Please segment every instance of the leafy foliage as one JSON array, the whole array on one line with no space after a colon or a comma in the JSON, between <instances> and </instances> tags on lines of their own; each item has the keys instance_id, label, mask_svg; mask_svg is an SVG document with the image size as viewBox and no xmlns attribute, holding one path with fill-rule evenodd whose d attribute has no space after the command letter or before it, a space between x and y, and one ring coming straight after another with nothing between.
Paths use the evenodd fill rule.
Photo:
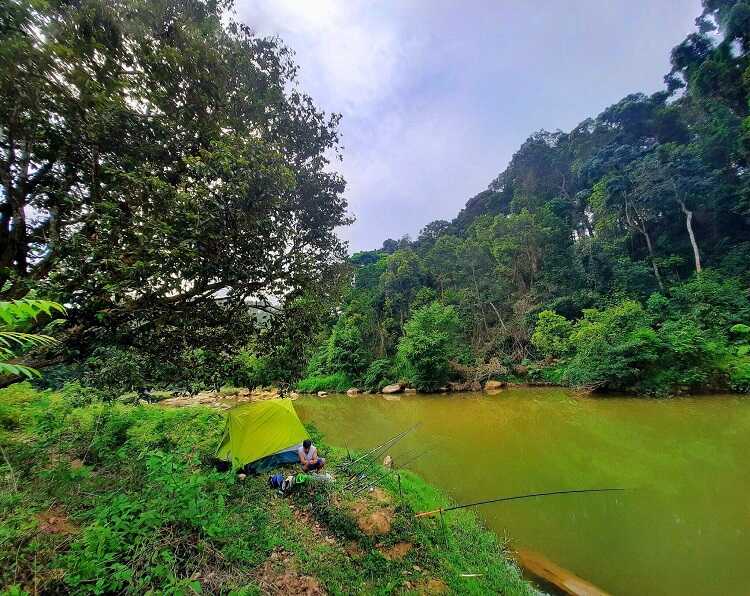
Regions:
<instances>
[{"instance_id":1,"label":"leafy foliage","mask_svg":"<svg viewBox=\"0 0 750 596\"><path fill-rule=\"evenodd\" d=\"M237 347L265 312L311 288L318 288L343 261L344 248L333 229L348 222L343 179L329 167L329 156L338 154L338 115L324 115L298 87L291 53L277 38L260 38L232 18L232 3L162 0L121 3L104 0L70 3L3 0L0 12L0 171L4 189L0 197L0 284L8 297L24 295L28 287L42 286L53 295L66 296L74 335L69 341L85 349L104 343L131 345L156 356L193 348Z\"/></svg>"},{"instance_id":2,"label":"leafy foliage","mask_svg":"<svg viewBox=\"0 0 750 596\"><path fill-rule=\"evenodd\" d=\"M65 308L61 305L51 301L26 298L10 302L4 301L0 302L0 318L2 322L0 326L0 375L6 375L23 376L29 378L40 376L39 372L33 368L22 364L9 362L8 360L15 358L18 354L35 348L48 348L56 345L57 340L48 335L24 331L43 314L50 318L56 312L65 314Z\"/></svg>"},{"instance_id":3,"label":"leafy foliage","mask_svg":"<svg viewBox=\"0 0 750 596\"><path fill-rule=\"evenodd\" d=\"M456 346L459 328L459 319L453 307L441 305L438 301L417 309L405 325L404 334L399 343L397 353L397 360L405 377L418 389L426 391L433 391L446 383L450 375L450 361L456 354Z\"/></svg>"}]
</instances>

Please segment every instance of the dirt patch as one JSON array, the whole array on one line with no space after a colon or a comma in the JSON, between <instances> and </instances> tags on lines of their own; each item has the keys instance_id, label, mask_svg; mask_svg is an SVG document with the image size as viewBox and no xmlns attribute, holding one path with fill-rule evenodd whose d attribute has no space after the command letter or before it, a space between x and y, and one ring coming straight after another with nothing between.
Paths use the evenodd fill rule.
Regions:
<instances>
[{"instance_id":1,"label":"dirt patch","mask_svg":"<svg viewBox=\"0 0 750 596\"><path fill-rule=\"evenodd\" d=\"M448 585L441 579L432 578L419 584L417 588L419 593L426 595L443 594L448 592Z\"/></svg>"},{"instance_id":2,"label":"dirt patch","mask_svg":"<svg viewBox=\"0 0 750 596\"><path fill-rule=\"evenodd\" d=\"M351 541L346 544L345 551L350 558L359 558L364 556L365 552L361 545L355 541Z\"/></svg>"},{"instance_id":3,"label":"dirt patch","mask_svg":"<svg viewBox=\"0 0 750 596\"><path fill-rule=\"evenodd\" d=\"M41 512L36 515L39 526L39 531L45 534L58 534L69 535L77 533L78 528L72 524L66 514L61 509L52 509L47 511Z\"/></svg>"},{"instance_id":4,"label":"dirt patch","mask_svg":"<svg viewBox=\"0 0 750 596\"><path fill-rule=\"evenodd\" d=\"M386 510L379 510L357 518L357 523L360 529L368 536L383 535L388 534L391 529L391 524L393 512Z\"/></svg>"},{"instance_id":5,"label":"dirt patch","mask_svg":"<svg viewBox=\"0 0 750 596\"><path fill-rule=\"evenodd\" d=\"M389 547L377 546L378 549L384 557L390 561L399 560L403 559L413 548L413 544L406 542L399 542Z\"/></svg>"},{"instance_id":6,"label":"dirt patch","mask_svg":"<svg viewBox=\"0 0 750 596\"><path fill-rule=\"evenodd\" d=\"M376 487L369 493L370 497L379 503L383 503L386 504L391 503L392 499L390 495L382 489Z\"/></svg>"},{"instance_id":7,"label":"dirt patch","mask_svg":"<svg viewBox=\"0 0 750 596\"><path fill-rule=\"evenodd\" d=\"M300 509L292 506L290 506L296 521L304 525L309 528L317 539L332 545L337 543L335 537L328 531L327 527L318 522L307 508Z\"/></svg>"},{"instance_id":8,"label":"dirt patch","mask_svg":"<svg viewBox=\"0 0 750 596\"><path fill-rule=\"evenodd\" d=\"M395 511L391 504L391 496L381 489L377 488L369 493L367 497L357 501L352 505L351 509L359 528L368 536L384 535L390 532Z\"/></svg>"},{"instance_id":9,"label":"dirt patch","mask_svg":"<svg viewBox=\"0 0 750 596\"><path fill-rule=\"evenodd\" d=\"M259 569L255 578L263 593L274 596L324 596L326 592L317 579L311 576L304 575L298 572L296 563L291 554L281 549L276 549Z\"/></svg>"}]
</instances>

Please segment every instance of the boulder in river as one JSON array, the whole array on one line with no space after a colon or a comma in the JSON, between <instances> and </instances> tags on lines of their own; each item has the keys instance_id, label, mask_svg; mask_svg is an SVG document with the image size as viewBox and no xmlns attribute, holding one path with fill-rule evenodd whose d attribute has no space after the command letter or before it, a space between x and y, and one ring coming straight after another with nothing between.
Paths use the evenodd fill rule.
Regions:
<instances>
[{"instance_id":1,"label":"boulder in river","mask_svg":"<svg viewBox=\"0 0 750 596\"><path fill-rule=\"evenodd\" d=\"M325 397L329 394L325 391L318 391L317 394L318 397Z\"/></svg>"},{"instance_id":2,"label":"boulder in river","mask_svg":"<svg viewBox=\"0 0 750 596\"><path fill-rule=\"evenodd\" d=\"M401 383L395 383L397 384L386 385L382 390L382 394L393 394L402 392L404 387Z\"/></svg>"},{"instance_id":3,"label":"boulder in river","mask_svg":"<svg viewBox=\"0 0 750 596\"><path fill-rule=\"evenodd\" d=\"M346 392L348 396L353 396L358 394L362 392L358 389L359 388L353 387L349 389Z\"/></svg>"},{"instance_id":4,"label":"boulder in river","mask_svg":"<svg viewBox=\"0 0 750 596\"><path fill-rule=\"evenodd\" d=\"M406 393L411 394L415 394L417 393L417 389L413 388L407 388L403 391Z\"/></svg>"}]
</instances>

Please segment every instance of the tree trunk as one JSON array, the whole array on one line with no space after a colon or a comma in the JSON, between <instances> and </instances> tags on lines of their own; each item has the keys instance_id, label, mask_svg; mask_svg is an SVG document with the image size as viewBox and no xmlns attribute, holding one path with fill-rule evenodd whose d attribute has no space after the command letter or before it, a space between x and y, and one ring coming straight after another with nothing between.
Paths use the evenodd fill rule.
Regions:
<instances>
[{"instance_id":1,"label":"tree trunk","mask_svg":"<svg viewBox=\"0 0 750 596\"><path fill-rule=\"evenodd\" d=\"M692 247L693 251L696 272L701 273L702 269L699 249L697 243L693 229L692 224L693 212L687 208L684 201L680 199L676 199L686 217L686 226Z\"/></svg>"},{"instance_id":2,"label":"tree trunk","mask_svg":"<svg viewBox=\"0 0 750 596\"><path fill-rule=\"evenodd\" d=\"M657 265L653 248L650 237L644 226L641 231L646 241L648 251L655 276L660 289L664 292L664 287L660 273Z\"/></svg>"}]
</instances>

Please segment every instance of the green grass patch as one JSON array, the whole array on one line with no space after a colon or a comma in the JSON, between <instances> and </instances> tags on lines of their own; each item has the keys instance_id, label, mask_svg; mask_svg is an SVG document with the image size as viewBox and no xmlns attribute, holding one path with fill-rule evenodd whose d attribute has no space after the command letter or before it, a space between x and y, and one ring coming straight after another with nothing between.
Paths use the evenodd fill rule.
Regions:
<instances>
[{"instance_id":1,"label":"green grass patch","mask_svg":"<svg viewBox=\"0 0 750 596\"><path fill-rule=\"evenodd\" d=\"M344 392L353 386L351 379L345 373L336 373L336 374L308 377L299 381L296 388L299 392L306 393L315 393L319 391Z\"/></svg>"}]
</instances>

